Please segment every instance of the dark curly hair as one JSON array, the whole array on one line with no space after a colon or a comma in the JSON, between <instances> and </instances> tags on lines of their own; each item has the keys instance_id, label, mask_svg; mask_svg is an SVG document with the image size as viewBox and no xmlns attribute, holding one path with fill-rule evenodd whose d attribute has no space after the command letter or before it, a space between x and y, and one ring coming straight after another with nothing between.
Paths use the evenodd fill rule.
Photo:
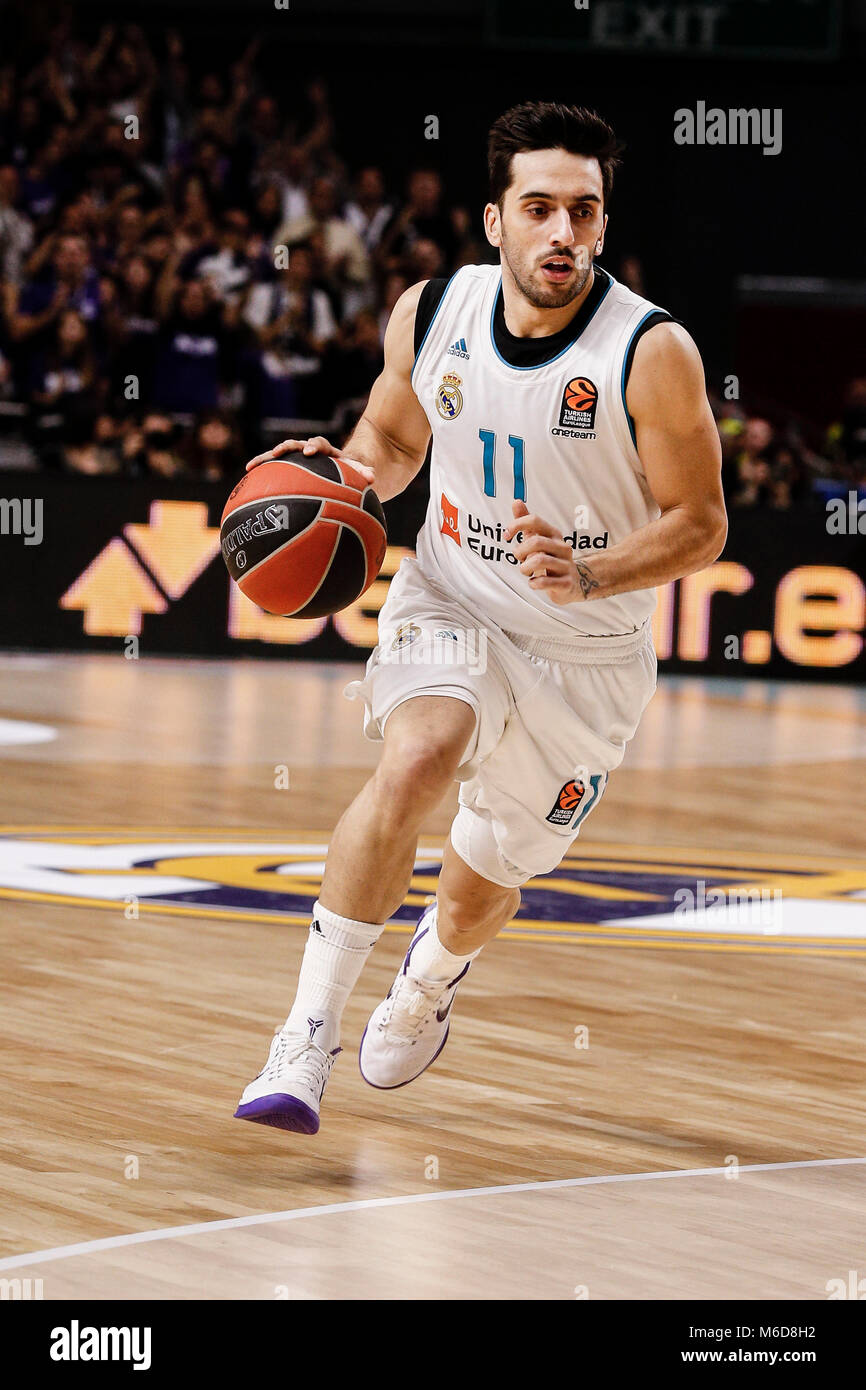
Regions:
<instances>
[{"instance_id":1,"label":"dark curly hair","mask_svg":"<svg viewBox=\"0 0 866 1390\"><path fill-rule=\"evenodd\" d=\"M491 128L488 139L488 166L491 201L501 205L505 193L511 182L512 157L518 152L562 148L570 153L596 158L601 168L605 204L612 191L614 172L621 162L619 157L623 148L610 125L591 109L552 102L525 102L511 108L497 119Z\"/></svg>"}]
</instances>

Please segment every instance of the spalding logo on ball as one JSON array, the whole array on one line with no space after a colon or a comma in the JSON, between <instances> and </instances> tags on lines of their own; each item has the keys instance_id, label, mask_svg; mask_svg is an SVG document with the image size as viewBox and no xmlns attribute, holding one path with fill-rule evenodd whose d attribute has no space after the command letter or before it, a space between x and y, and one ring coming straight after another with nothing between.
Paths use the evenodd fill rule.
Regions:
<instances>
[{"instance_id":1,"label":"spalding logo on ball","mask_svg":"<svg viewBox=\"0 0 866 1390\"><path fill-rule=\"evenodd\" d=\"M379 573L385 555L387 535L384 513L375 492L352 464L340 458L323 455L306 456L299 452L266 461L247 474L231 492L221 518L220 549L231 577L247 597L270 614L303 618L327 616L345 608L365 592Z\"/></svg>"}]
</instances>

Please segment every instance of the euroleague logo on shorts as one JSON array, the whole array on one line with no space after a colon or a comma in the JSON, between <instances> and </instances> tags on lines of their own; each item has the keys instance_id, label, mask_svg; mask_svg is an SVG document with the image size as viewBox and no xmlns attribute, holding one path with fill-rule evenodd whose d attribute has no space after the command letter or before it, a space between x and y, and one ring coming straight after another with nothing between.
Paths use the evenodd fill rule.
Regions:
<instances>
[{"instance_id":1,"label":"euroleague logo on shorts","mask_svg":"<svg viewBox=\"0 0 866 1390\"><path fill-rule=\"evenodd\" d=\"M588 377L578 376L568 381L563 392L559 418L559 425L551 430L553 435L580 438L595 438L594 432L596 411L598 402L598 389Z\"/></svg>"},{"instance_id":2,"label":"euroleague logo on shorts","mask_svg":"<svg viewBox=\"0 0 866 1390\"><path fill-rule=\"evenodd\" d=\"M568 825L586 793L586 785L582 779L574 778L565 783L560 789L555 804L546 817L547 821L555 825Z\"/></svg>"}]
</instances>

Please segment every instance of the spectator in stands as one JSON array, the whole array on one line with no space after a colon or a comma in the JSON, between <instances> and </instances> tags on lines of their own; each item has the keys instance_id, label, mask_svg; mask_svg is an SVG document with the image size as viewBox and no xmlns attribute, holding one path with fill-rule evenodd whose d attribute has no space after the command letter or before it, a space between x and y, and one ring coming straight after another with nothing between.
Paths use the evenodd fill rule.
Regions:
<instances>
[{"instance_id":1,"label":"spectator in stands","mask_svg":"<svg viewBox=\"0 0 866 1390\"><path fill-rule=\"evenodd\" d=\"M32 220L20 210L20 180L18 172L13 164L0 165L0 281L16 285L22 283L23 263L33 244L34 230Z\"/></svg>"},{"instance_id":2,"label":"spectator in stands","mask_svg":"<svg viewBox=\"0 0 866 1390\"><path fill-rule=\"evenodd\" d=\"M345 219L359 235L369 255L374 255L394 214L393 205L386 201L383 173L377 166L368 166L360 170L355 181L355 197L345 205Z\"/></svg>"},{"instance_id":3,"label":"spectator in stands","mask_svg":"<svg viewBox=\"0 0 866 1390\"><path fill-rule=\"evenodd\" d=\"M62 193L67 192L70 186L71 171L66 163L69 151L70 135L67 127L52 120L46 106L40 106L39 139L21 160L13 156L13 161L21 172L21 202L23 210L40 228L46 225L56 210ZM24 98L21 106L26 107L32 99Z\"/></svg>"},{"instance_id":4,"label":"spectator in stands","mask_svg":"<svg viewBox=\"0 0 866 1390\"><path fill-rule=\"evenodd\" d=\"M771 471L770 467L771 447L773 440L773 428L766 419L752 418L747 421L740 440L740 447L736 456L737 486L731 498L732 506L749 507L760 505L767 501L770 495Z\"/></svg>"},{"instance_id":5,"label":"spectator in stands","mask_svg":"<svg viewBox=\"0 0 866 1390\"><path fill-rule=\"evenodd\" d=\"M61 465L65 471L94 475L117 474L122 470L119 452L119 432L115 420L109 415L100 415L95 421L87 414L68 421L61 443Z\"/></svg>"},{"instance_id":6,"label":"spectator in stands","mask_svg":"<svg viewBox=\"0 0 866 1390\"><path fill-rule=\"evenodd\" d=\"M444 254L441 246L430 238L419 238L410 248L407 258L410 282L414 282L442 276L446 265Z\"/></svg>"},{"instance_id":7,"label":"spectator in stands","mask_svg":"<svg viewBox=\"0 0 866 1390\"><path fill-rule=\"evenodd\" d=\"M261 236L271 249L279 240L277 232L284 224L283 207L279 184L276 180L270 179L259 188L256 194L251 216L253 230Z\"/></svg>"},{"instance_id":8,"label":"spectator in stands","mask_svg":"<svg viewBox=\"0 0 866 1390\"><path fill-rule=\"evenodd\" d=\"M142 208L138 203L130 202L119 205L113 218L113 234L109 241L108 256L112 264L119 264L138 252L146 231L146 219Z\"/></svg>"},{"instance_id":9,"label":"spectator in stands","mask_svg":"<svg viewBox=\"0 0 866 1390\"><path fill-rule=\"evenodd\" d=\"M361 237L350 222L336 213L337 200L335 182L328 175L314 179L309 196L309 214L283 226L277 233L277 241L291 248L311 238L316 232L321 232L326 275L332 288L340 298L344 315L349 316L367 305L371 297L371 263Z\"/></svg>"},{"instance_id":10,"label":"spectator in stands","mask_svg":"<svg viewBox=\"0 0 866 1390\"><path fill-rule=\"evenodd\" d=\"M124 436L121 452L126 471L134 476L156 475L166 479L181 476L187 471L178 443L178 429L169 414L153 410L144 414L140 425L133 426Z\"/></svg>"},{"instance_id":11,"label":"spectator in stands","mask_svg":"<svg viewBox=\"0 0 866 1390\"><path fill-rule=\"evenodd\" d=\"M401 269L413 245L420 240L431 240L440 248L444 260L450 264L456 257L461 237L453 218L442 208L443 192L441 178L437 172L429 169L416 169L409 177L407 187L407 201L383 237L380 246L380 257L386 269Z\"/></svg>"},{"instance_id":12,"label":"spectator in stands","mask_svg":"<svg viewBox=\"0 0 866 1390\"><path fill-rule=\"evenodd\" d=\"M247 249L250 232L250 223L248 215L242 208L228 208L222 216L217 242L213 247L207 248L195 268L196 275L209 283L216 298L225 305L240 306L242 292L251 279L251 267Z\"/></svg>"},{"instance_id":13,"label":"spectator in stands","mask_svg":"<svg viewBox=\"0 0 866 1390\"><path fill-rule=\"evenodd\" d=\"M243 320L254 332L259 348L257 386L261 414L271 416L290 416L297 412L317 408L319 395L314 379L320 371L323 349L337 333L337 326L327 294L313 284L314 260L310 244L302 243L292 247L288 266L275 281L256 284L252 287L242 313Z\"/></svg>"},{"instance_id":14,"label":"spectator in stands","mask_svg":"<svg viewBox=\"0 0 866 1390\"><path fill-rule=\"evenodd\" d=\"M148 120L158 78L156 63L141 26L129 22L121 28L112 22L102 26L97 45L87 57L85 67L92 87L104 103L112 120L122 122L131 116L135 118L139 131Z\"/></svg>"},{"instance_id":15,"label":"spectator in stands","mask_svg":"<svg viewBox=\"0 0 866 1390\"><path fill-rule=\"evenodd\" d=\"M32 397L39 405L49 405L60 411L65 403L93 392L96 386L96 364L92 341L84 318L75 309L64 308L57 318L53 342L46 353L33 385Z\"/></svg>"},{"instance_id":16,"label":"spectator in stands","mask_svg":"<svg viewBox=\"0 0 866 1390\"><path fill-rule=\"evenodd\" d=\"M325 413L332 415L340 403L365 399L384 366L384 358L377 317L372 311L366 310L359 313L354 322L344 327L328 346L323 356L322 379L329 393L323 403Z\"/></svg>"},{"instance_id":17,"label":"spectator in stands","mask_svg":"<svg viewBox=\"0 0 866 1390\"><path fill-rule=\"evenodd\" d=\"M200 174L191 171L183 179L179 190L176 220L177 231L187 240L189 251L201 249L215 238L215 229L213 208L207 187Z\"/></svg>"},{"instance_id":18,"label":"spectator in stands","mask_svg":"<svg viewBox=\"0 0 866 1390\"><path fill-rule=\"evenodd\" d=\"M11 125L10 140L8 151L13 163L20 169L32 161L37 152L44 144L47 137L47 118L37 98L33 94L25 93L19 99Z\"/></svg>"},{"instance_id":19,"label":"spectator in stands","mask_svg":"<svg viewBox=\"0 0 866 1390\"><path fill-rule=\"evenodd\" d=\"M165 478L170 478L183 475L187 470L182 454L178 445L178 429L169 416L153 412L146 416L143 423L144 445L143 453L145 466L148 473Z\"/></svg>"},{"instance_id":20,"label":"spectator in stands","mask_svg":"<svg viewBox=\"0 0 866 1390\"><path fill-rule=\"evenodd\" d=\"M139 139L127 138L125 121L102 119L98 130L99 148L95 163L87 169L87 179L104 203L108 204L131 197L139 197L149 206L163 197L165 177L161 164L146 157L147 131L140 128Z\"/></svg>"},{"instance_id":21,"label":"spectator in stands","mask_svg":"<svg viewBox=\"0 0 866 1390\"><path fill-rule=\"evenodd\" d=\"M107 329L112 352L112 374L115 398L119 401L141 402L152 395L158 330L160 326L155 303L155 273L149 261L142 254L133 254L120 265L115 301L107 318Z\"/></svg>"},{"instance_id":22,"label":"spectator in stands","mask_svg":"<svg viewBox=\"0 0 866 1390\"><path fill-rule=\"evenodd\" d=\"M103 384L97 377L97 368L91 330L82 316L74 309L66 308L59 314L49 344L32 360L29 399L32 408L34 436L55 467L58 461L58 450L76 428L80 430L82 443L88 437Z\"/></svg>"},{"instance_id":23,"label":"spectator in stands","mask_svg":"<svg viewBox=\"0 0 866 1390\"><path fill-rule=\"evenodd\" d=\"M168 231L159 226L148 236L141 249L142 253L154 270L156 274L160 274L171 254L173 249L173 242L172 237Z\"/></svg>"},{"instance_id":24,"label":"spectator in stands","mask_svg":"<svg viewBox=\"0 0 866 1390\"><path fill-rule=\"evenodd\" d=\"M793 450L788 445L780 445L774 451L770 465L769 488L769 503L774 509L785 510L790 508L798 492L801 479L801 472L799 462Z\"/></svg>"},{"instance_id":25,"label":"spectator in stands","mask_svg":"<svg viewBox=\"0 0 866 1390\"><path fill-rule=\"evenodd\" d=\"M262 93L253 100L248 109L248 115L240 134L241 144L247 164L250 169L274 167L278 161L281 130L281 119L278 105L273 95Z\"/></svg>"},{"instance_id":26,"label":"spectator in stands","mask_svg":"<svg viewBox=\"0 0 866 1390\"><path fill-rule=\"evenodd\" d=\"M197 280L179 281L177 274L178 263L184 252L184 242L179 241L167 262L157 285L155 298L158 317L160 321L154 381L154 402L165 410L184 413L214 409L220 404L220 389L231 344L228 309L219 306L206 282Z\"/></svg>"},{"instance_id":27,"label":"spectator in stands","mask_svg":"<svg viewBox=\"0 0 866 1390\"><path fill-rule=\"evenodd\" d=\"M217 482L228 478L237 465L237 460L242 454L241 441L236 427L231 419L224 413L212 412L199 419L194 429L189 450L190 470L194 476Z\"/></svg>"},{"instance_id":28,"label":"spectator in stands","mask_svg":"<svg viewBox=\"0 0 866 1390\"><path fill-rule=\"evenodd\" d=\"M282 215L279 225L296 222L309 216L310 210L308 192L311 180L309 155L301 145L292 145L287 150L278 168L273 171L270 176L281 195ZM272 230L276 232L276 224Z\"/></svg>"},{"instance_id":29,"label":"spectator in stands","mask_svg":"<svg viewBox=\"0 0 866 1390\"><path fill-rule=\"evenodd\" d=\"M58 349L57 330L60 317L68 309L76 311L86 323L98 326L101 303L100 279L92 263L88 240L79 235L46 236L28 259L24 272L33 276L21 285L8 287L5 295L7 342L21 393L32 398L45 366L46 354Z\"/></svg>"},{"instance_id":30,"label":"spectator in stands","mask_svg":"<svg viewBox=\"0 0 866 1390\"><path fill-rule=\"evenodd\" d=\"M231 162L226 148L222 141L214 135L203 135L197 142L193 155L187 167L189 173L197 176L201 183L210 206L218 210L225 205L229 188L231 169Z\"/></svg>"}]
</instances>

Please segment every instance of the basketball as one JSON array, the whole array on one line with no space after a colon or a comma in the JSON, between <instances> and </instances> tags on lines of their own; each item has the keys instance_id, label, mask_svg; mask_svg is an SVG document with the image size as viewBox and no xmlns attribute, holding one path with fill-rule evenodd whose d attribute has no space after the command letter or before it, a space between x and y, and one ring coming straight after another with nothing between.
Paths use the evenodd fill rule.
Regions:
<instances>
[{"instance_id":1,"label":"basketball","mask_svg":"<svg viewBox=\"0 0 866 1390\"><path fill-rule=\"evenodd\" d=\"M220 549L230 575L247 597L270 614L299 617L320 617L339 612L363 594L377 576L386 552L387 534L384 513L375 492L359 472L343 459L322 455L306 456L298 452L264 462L242 478L230 494L221 518Z\"/></svg>"}]
</instances>

